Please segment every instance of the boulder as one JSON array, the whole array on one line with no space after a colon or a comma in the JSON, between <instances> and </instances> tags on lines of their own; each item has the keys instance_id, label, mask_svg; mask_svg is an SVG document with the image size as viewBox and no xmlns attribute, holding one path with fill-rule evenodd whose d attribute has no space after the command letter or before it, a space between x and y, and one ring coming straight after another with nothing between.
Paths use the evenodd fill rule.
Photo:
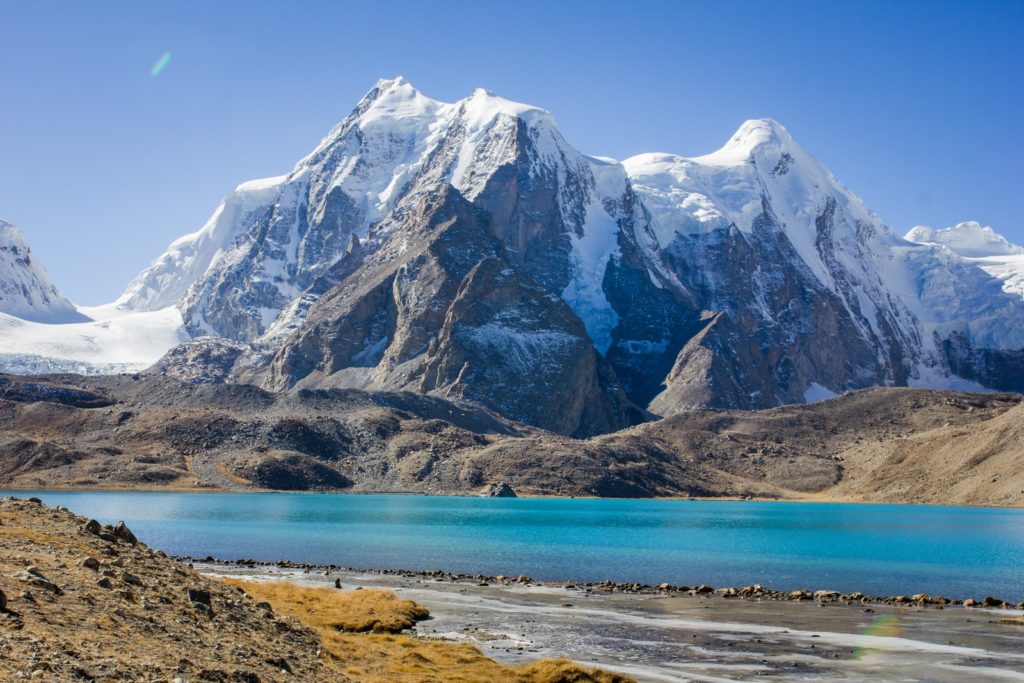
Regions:
<instances>
[{"instance_id":1,"label":"boulder","mask_svg":"<svg viewBox=\"0 0 1024 683\"><path fill-rule=\"evenodd\" d=\"M34 566L30 566L26 570L15 574L14 578L30 583L36 586L52 592L59 595L64 592L58 586L43 576L38 568Z\"/></svg>"},{"instance_id":2,"label":"boulder","mask_svg":"<svg viewBox=\"0 0 1024 683\"><path fill-rule=\"evenodd\" d=\"M0 612L6 611L7 599L5 593L0 588Z\"/></svg>"},{"instance_id":3,"label":"boulder","mask_svg":"<svg viewBox=\"0 0 1024 683\"><path fill-rule=\"evenodd\" d=\"M96 535L100 534L102 528L99 522L93 519L89 519L82 528L87 532Z\"/></svg>"},{"instance_id":4,"label":"boulder","mask_svg":"<svg viewBox=\"0 0 1024 683\"><path fill-rule=\"evenodd\" d=\"M482 494L485 497L494 497L515 498L517 495L511 486L506 481L499 484L494 484L486 488Z\"/></svg>"},{"instance_id":5,"label":"boulder","mask_svg":"<svg viewBox=\"0 0 1024 683\"><path fill-rule=\"evenodd\" d=\"M143 582L136 576L126 571L123 571L121 577L122 581L127 584L139 586L143 586Z\"/></svg>"},{"instance_id":6,"label":"boulder","mask_svg":"<svg viewBox=\"0 0 1024 683\"><path fill-rule=\"evenodd\" d=\"M90 556L87 556L81 560L80 564L81 566L95 571L99 569L100 564L98 560Z\"/></svg>"},{"instance_id":7,"label":"boulder","mask_svg":"<svg viewBox=\"0 0 1024 683\"><path fill-rule=\"evenodd\" d=\"M190 601L193 605L200 604L209 607L211 604L211 596L208 590L189 588L187 592L189 603Z\"/></svg>"},{"instance_id":8,"label":"boulder","mask_svg":"<svg viewBox=\"0 0 1024 683\"><path fill-rule=\"evenodd\" d=\"M138 540L132 531L127 527L123 521L119 521L113 528L113 535L117 538L133 545L137 544Z\"/></svg>"}]
</instances>

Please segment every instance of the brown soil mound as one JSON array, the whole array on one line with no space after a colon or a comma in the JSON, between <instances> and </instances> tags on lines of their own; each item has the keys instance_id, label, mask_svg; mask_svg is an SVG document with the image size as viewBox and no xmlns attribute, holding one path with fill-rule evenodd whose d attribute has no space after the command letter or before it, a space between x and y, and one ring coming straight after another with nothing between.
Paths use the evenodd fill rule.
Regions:
<instances>
[{"instance_id":1,"label":"brown soil mound","mask_svg":"<svg viewBox=\"0 0 1024 683\"><path fill-rule=\"evenodd\" d=\"M166 377L141 375L92 378L65 376L42 378L0 377L0 486L407 492L465 495L507 486L518 495L633 497L740 497L1002 505L1024 505L1024 424L1020 395L978 394L899 388L868 389L811 405L796 405L761 411L694 410L591 439L573 439L511 422L471 403L406 393L323 390L275 394L246 385L191 385Z\"/></svg>"}]
</instances>

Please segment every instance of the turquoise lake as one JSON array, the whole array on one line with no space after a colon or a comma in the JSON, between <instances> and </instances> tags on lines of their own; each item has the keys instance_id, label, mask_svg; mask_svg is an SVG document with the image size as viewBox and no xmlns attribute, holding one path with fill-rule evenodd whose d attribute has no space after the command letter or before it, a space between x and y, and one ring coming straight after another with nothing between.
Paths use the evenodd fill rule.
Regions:
<instances>
[{"instance_id":1,"label":"turquoise lake","mask_svg":"<svg viewBox=\"0 0 1024 683\"><path fill-rule=\"evenodd\" d=\"M1013 601L1024 600L1024 509L858 504L586 499L505 499L380 495L46 491L0 491L0 495L36 496L107 523L123 519L146 543L174 555L211 556L227 559L287 560L357 568L434 569L467 573L529 575L535 579L725 585L738 586L759 582L775 589L820 588L885 595L925 592L963 598L990 595Z\"/></svg>"}]
</instances>

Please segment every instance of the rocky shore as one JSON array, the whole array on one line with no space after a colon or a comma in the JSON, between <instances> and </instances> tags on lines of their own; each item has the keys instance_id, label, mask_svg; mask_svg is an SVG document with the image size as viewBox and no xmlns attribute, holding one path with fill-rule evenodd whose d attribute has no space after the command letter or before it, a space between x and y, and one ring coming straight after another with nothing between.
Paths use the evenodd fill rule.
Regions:
<instances>
[{"instance_id":1,"label":"rocky shore","mask_svg":"<svg viewBox=\"0 0 1024 683\"><path fill-rule=\"evenodd\" d=\"M202 557L180 556L177 560L194 565L234 567L245 569L256 569L269 567L329 575L337 572L374 574L407 578L486 586L533 586L564 589L588 594L671 595L707 596L754 601L791 601L795 602L876 605L915 606L942 609L947 606L974 607L993 609L1024 610L1024 600L1015 603L992 596L952 598L924 593L884 596L868 595L860 592L844 593L828 589L814 589L776 590L757 584L738 587L716 587L703 583L692 585L671 584L666 582L654 585L631 582L624 583L607 580L599 582L547 581L536 580L526 575L512 576L456 573L439 570L367 569L352 568L329 564L298 563L286 560L272 562L249 559L225 560L210 556Z\"/></svg>"},{"instance_id":2,"label":"rocky shore","mask_svg":"<svg viewBox=\"0 0 1024 683\"><path fill-rule=\"evenodd\" d=\"M656 586L628 584L542 582L523 577L497 577L429 572L363 571L282 562L278 563L195 563L196 570L219 578L243 581L290 581L297 585L390 590L403 598L430 605L432 617L415 625L418 639L470 644L494 659L511 664L530 657L563 656L650 682L693 680L842 682L869 680L949 683L1024 680L1024 610L892 602L840 601L832 595L797 599L780 590L775 599L735 596L722 589L693 593Z\"/></svg>"},{"instance_id":3,"label":"rocky shore","mask_svg":"<svg viewBox=\"0 0 1024 683\"><path fill-rule=\"evenodd\" d=\"M274 591L256 590L247 584L229 585L144 544L125 524L104 525L61 508L50 508L36 499L0 498L0 680L197 683L238 683L344 681L473 681L506 680L518 683L628 683L628 677L587 668L562 659L544 659L511 666L494 661L472 646L423 641L407 634L416 622L429 616L429 609L386 590L362 591L321 590L284 583L273 584Z\"/></svg>"}]
</instances>

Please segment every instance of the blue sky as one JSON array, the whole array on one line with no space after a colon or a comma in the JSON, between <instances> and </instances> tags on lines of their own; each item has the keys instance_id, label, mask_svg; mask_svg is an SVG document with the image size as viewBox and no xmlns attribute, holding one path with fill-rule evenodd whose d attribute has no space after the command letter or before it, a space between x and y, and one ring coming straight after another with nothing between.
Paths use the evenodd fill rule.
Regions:
<instances>
[{"instance_id":1,"label":"blue sky","mask_svg":"<svg viewBox=\"0 0 1024 683\"><path fill-rule=\"evenodd\" d=\"M377 79L402 74L427 95L451 102L482 86L506 97L543 106L554 114L568 140L585 153L621 158L649 150L694 155L716 150L746 118L773 116L899 233L917 223L941 226L972 218L991 225L1017 243L1024 243L1024 220L1019 209L1024 171L1024 2L578 2L193 2L61 2L0 0L0 216L22 227L59 287L80 304L108 302L174 238L200 228L224 194L246 179L282 174L307 153ZM157 77L150 70L166 51L171 57Z\"/></svg>"}]
</instances>

